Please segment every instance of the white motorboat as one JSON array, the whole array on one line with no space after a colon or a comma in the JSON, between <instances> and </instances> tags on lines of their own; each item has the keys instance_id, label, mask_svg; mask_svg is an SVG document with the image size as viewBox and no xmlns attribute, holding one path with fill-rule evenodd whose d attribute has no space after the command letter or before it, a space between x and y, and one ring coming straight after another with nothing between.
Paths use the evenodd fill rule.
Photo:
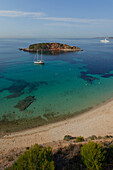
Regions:
<instances>
[{"instance_id":1,"label":"white motorboat","mask_svg":"<svg viewBox=\"0 0 113 170\"><path fill-rule=\"evenodd\" d=\"M105 39L104 40L100 40L101 43L109 43L109 40Z\"/></svg>"}]
</instances>

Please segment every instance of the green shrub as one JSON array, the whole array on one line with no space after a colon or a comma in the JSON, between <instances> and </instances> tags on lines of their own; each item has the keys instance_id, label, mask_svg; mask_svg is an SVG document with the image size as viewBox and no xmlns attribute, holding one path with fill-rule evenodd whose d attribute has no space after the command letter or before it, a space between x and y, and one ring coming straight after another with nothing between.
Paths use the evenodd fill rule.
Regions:
<instances>
[{"instance_id":1,"label":"green shrub","mask_svg":"<svg viewBox=\"0 0 113 170\"><path fill-rule=\"evenodd\" d=\"M105 138L103 139L113 138L113 136L109 135L107 135L103 137Z\"/></svg>"},{"instance_id":2,"label":"green shrub","mask_svg":"<svg viewBox=\"0 0 113 170\"><path fill-rule=\"evenodd\" d=\"M68 141L72 139L72 136L68 135L65 135L64 138L64 140Z\"/></svg>"},{"instance_id":3,"label":"green shrub","mask_svg":"<svg viewBox=\"0 0 113 170\"><path fill-rule=\"evenodd\" d=\"M51 147L42 148L44 147L41 146L35 145L30 148L30 149L25 151L24 154L19 157L16 163L15 162L11 168L11 170L46 170L44 169L49 170L54 170L54 163L52 159L52 151Z\"/></svg>"},{"instance_id":4,"label":"green shrub","mask_svg":"<svg viewBox=\"0 0 113 170\"><path fill-rule=\"evenodd\" d=\"M80 136L76 138L75 142L83 142L84 141L84 137Z\"/></svg>"},{"instance_id":5,"label":"green shrub","mask_svg":"<svg viewBox=\"0 0 113 170\"><path fill-rule=\"evenodd\" d=\"M100 136L98 136L98 139L102 139L102 137Z\"/></svg>"},{"instance_id":6,"label":"green shrub","mask_svg":"<svg viewBox=\"0 0 113 170\"><path fill-rule=\"evenodd\" d=\"M104 165L106 161L106 152L101 145L102 144L99 144L95 143L91 141L87 144L84 144L82 148L81 149L81 153L82 159L87 168L93 170L99 170L103 169Z\"/></svg>"},{"instance_id":7,"label":"green shrub","mask_svg":"<svg viewBox=\"0 0 113 170\"><path fill-rule=\"evenodd\" d=\"M96 140L98 138L94 135L90 136L86 139L89 141L92 140Z\"/></svg>"},{"instance_id":8,"label":"green shrub","mask_svg":"<svg viewBox=\"0 0 113 170\"><path fill-rule=\"evenodd\" d=\"M91 140L96 140L98 138L94 135L92 135L91 138Z\"/></svg>"}]
</instances>

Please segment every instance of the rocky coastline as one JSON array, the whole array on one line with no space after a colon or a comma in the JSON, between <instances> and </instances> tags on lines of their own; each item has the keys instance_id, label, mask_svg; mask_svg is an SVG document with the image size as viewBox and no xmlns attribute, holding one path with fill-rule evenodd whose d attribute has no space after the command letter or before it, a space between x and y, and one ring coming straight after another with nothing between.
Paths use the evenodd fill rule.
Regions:
<instances>
[{"instance_id":1,"label":"rocky coastline","mask_svg":"<svg viewBox=\"0 0 113 170\"><path fill-rule=\"evenodd\" d=\"M44 51L63 51L68 52L73 51L71 52L79 51L83 51L83 49L81 49L78 47L74 46L70 46L66 44L54 43L39 43L37 44L33 44L31 45L27 48L19 48L20 52L22 50L27 52L31 52Z\"/></svg>"}]
</instances>

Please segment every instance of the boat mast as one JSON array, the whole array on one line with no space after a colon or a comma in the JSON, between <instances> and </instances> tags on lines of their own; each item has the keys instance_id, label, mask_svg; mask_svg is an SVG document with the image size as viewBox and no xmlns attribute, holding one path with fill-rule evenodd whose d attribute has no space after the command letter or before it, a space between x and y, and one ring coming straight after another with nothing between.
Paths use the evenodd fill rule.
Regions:
<instances>
[{"instance_id":1,"label":"boat mast","mask_svg":"<svg viewBox=\"0 0 113 170\"><path fill-rule=\"evenodd\" d=\"M42 49L41 51L41 62L42 60Z\"/></svg>"},{"instance_id":2,"label":"boat mast","mask_svg":"<svg viewBox=\"0 0 113 170\"><path fill-rule=\"evenodd\" d=\"M37 62L38 60L38 49L37 51Z\"/></svg>"}]
</instances>

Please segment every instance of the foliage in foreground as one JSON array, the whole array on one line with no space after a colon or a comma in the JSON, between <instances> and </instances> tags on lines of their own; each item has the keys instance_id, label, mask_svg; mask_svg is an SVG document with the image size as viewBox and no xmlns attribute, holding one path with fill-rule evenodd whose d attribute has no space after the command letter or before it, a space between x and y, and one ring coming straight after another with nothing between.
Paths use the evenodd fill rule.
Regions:
<instances>
[{"instance_id":1,"label":"foliage in foreground","mask_svg":"<svg viewBox=\"0 0 113 170\"><path fill-rule=\"evenodd\" d=\"M82 159L87 168L92 170L96 169L94 170L99 170L103 169L104 165L106 162L106 152L101 145L102 144L99 144L91 141L87 144L84 144L82 148L81 149L81 153Z\"/></svg>"},{"instance_id":2,"label":"foliage in foreground","mask_svg":"<svg viewBox=\"0 0 113 170\"><path fill-rule=\"evenodd\" d=\"M31 147L28 151L26 150L23 155L21 155L18 159L16 163L15 162L11 168L11 170L46 170L44 169L49 170L54 170L54 161L52 159L52 151L51 147L49 147L43 148L42 146L34 145L35 146Z\"/></svg>"},{"instance_id":3,"label":"foliage in foreground","mask_svg":"<svg viewBox=\"0 0 113 170\"><path fill-rule=\"evenodd\" d=\"M45 148L41 146L35 145L31 147L31 149L30 150L28 146L26 149L26 152L18 158L17 162L15 163L14 162L14 160L18 157L13 155L12 154L9 158L8 156L8 161L12 161L10 162L14 163L13 166L5 169L10 170L32 170L30 169L37 170L35 169L42 170L52 170L56 169L57 170L61 169L65 170L74 169L79 169L86 170L86 168L92 170L99 170L104 169L109 170L113 170L113 140L109 140L111 141L103 141L102 144L95 143L91 141L87 144L78 144L70 143L69 147L60 148L55 152L54 152L52 156L52 149L49 147ZM70 138L72 139L73 138L66 134L66 138ZM54 164L55 162L55 166L54 168ZM11 166L11 165L12 164L8 165Z\"/></svg>"}]
</instances>

